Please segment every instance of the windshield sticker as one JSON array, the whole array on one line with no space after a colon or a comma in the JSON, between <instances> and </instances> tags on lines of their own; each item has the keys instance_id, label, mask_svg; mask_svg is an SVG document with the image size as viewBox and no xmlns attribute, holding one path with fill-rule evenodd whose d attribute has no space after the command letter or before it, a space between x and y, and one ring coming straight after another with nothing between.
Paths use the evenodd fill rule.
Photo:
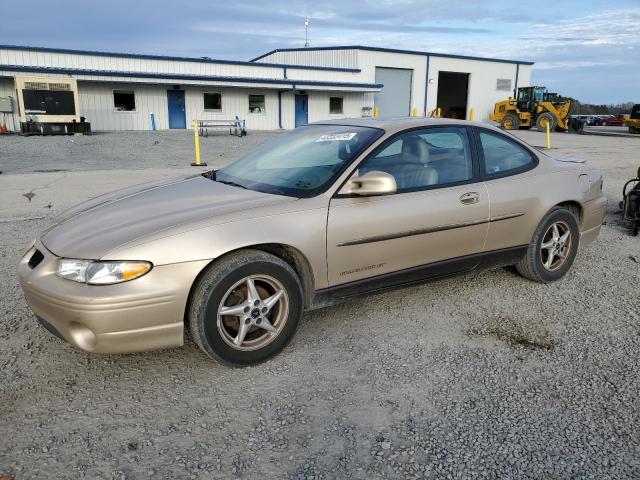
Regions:
<instances>
[{"instance_id":1,"label":"windshield sticker","mask_svg":"<svg viewBox=\"0 0 640 480\"><path fill-rule=\"evenodd\" d=\"M341 141L348 141L354 138L358 133L339 133L335 134L324 135L320 136L315 142L320 142Z\"/></svg>"}]
</instances>

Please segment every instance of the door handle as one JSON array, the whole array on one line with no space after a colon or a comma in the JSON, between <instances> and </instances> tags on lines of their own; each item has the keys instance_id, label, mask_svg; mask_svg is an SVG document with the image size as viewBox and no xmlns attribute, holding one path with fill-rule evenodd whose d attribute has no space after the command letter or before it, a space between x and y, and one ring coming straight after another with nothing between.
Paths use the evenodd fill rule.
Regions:
<instances>
[{"instance_id":1,"label":"door handle","mask_svg":"<svg viewBox=\"0 0 640 480\"><path fill-rule=\"evenodd\" d=\"M463 204L468 205L478 203L479 201L480 196L478 192L469 192L462 194L459 198L460 202Z\"/></svg>"}]
</instances>

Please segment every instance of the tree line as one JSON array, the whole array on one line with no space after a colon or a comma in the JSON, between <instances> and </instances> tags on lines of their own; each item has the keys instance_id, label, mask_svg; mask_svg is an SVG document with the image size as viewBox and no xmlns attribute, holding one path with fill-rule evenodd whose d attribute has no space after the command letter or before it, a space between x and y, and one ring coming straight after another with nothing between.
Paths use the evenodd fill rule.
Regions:
<instances>
[{"instance_id":1,"label":"tree line","mask_svg":"<svg viewBox=\"0 0 640 480\"><path fill-rule=\"evenodd\" d=\"M593 104L583 103L576 99L569 97L559 96L558 98L562 101L570 100L572 103L571 110L571 114L576 115L610 115L627 114L631 112L634 102L627 102L616 104L603 104L599 105Z\"/></svg>"}]
</instances>

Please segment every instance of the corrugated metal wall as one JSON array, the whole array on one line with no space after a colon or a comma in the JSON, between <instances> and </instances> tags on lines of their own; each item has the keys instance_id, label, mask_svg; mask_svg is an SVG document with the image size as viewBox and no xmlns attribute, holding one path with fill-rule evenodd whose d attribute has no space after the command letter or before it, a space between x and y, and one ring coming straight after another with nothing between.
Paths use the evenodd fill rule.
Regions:
<instances>
[{"instance_id":1,"label":"corrugated metal wall","mask_svg":"<svg viewBox=\"0 0 640 480\"><path fill-rule=\"evenodd\" d=\"M359 51L354 49L341 49L337 50L309 50L276 52L257 61L256 63L285 63L297 65L320 66L326 66L344 68L358 68L358 61Z\"/></svg>"},{"instance_id":2,"label":"corrugated metal wall","mask_svg":"<svg viewBox=\"0 0 640 480\"><path fill-rule=\"evenodd\" d=\"M110 84L79 82L80 113L91 122L93 130L151 130L150 113L154 114L157 129L168 129L167 86L114 83ZM278 113L277 92L257 89L236 89L209 87L184 87L187 127L191 128L193 120L220 119L233 119L236 115L245 120L247 129L256 130L270 130L278 128ZM135 92L136 112L115 112L113 100L113 90L129 90ZM212 112L204 110L204 92L222 93L222 112ZM248 94L265 94L265 114L249 114Z\"/></svg>"},{"instance_id":3,"label":"corrugated metal wall","mask_svg":"<svg viewBox=\"0 0 640 480\"><path fill-rule=\"evenodd\" d=\"M186 107L187 122L189 126L194 119L232 119L237 115L246 122L246 128L250 130L271 130L278 129L278 102L277 91L261 89L232 89L201 87L188 87L186 91ZM204 92L222 92L222 112L204 112ZM265 95L265 113L261 114L249 113L249 94L260 94Z\"/></svg>"},{"instance_id":4,"label":"corrugated metal wall","mask_svg":"<svg viewBox=\"0 0 640 480\"><path fill-rule=\"evenodd\" d=\"M334 82L347 82L364 83L361 74L358 72L348 72L325 70L312 70L300 69L288 67L287 70L287 75L288 79Z\"/></svg>"},{"instance_id":5,"label":"corrugated metal wall","mask_svg":"<svg viewBox=\"0 0 640 480\"><path fill-rule=\"evenodd\" d=\"M341 93L309 92L309 122L313 122L322 121L328 119L351 118L358 118L362 116L362 110L365 94L361 93ZM329 98L333 96L343 98L343 114L330 114L329 109Z\"/></svg>"},{"instance_id":6,"label":"corrugated metal wall","mask_svg":"<svg viewBox=\"0 0 640 480\"><path fill-rule=\"evenodd\" d=\"M24 66L46 66L51 67L96 70L158 73L227 76L273 78L283 78L282 68L261 66L258 62L254 65L244 65L203 62L175 61L159 59L146 59L127 57L60 53L4 49L0 49L0 64Z\"/></svg>"},{"instance_id":7,"label":"corrugated metal wall","mask_svg":"<svg viewBox=\"0 0 640 480\"><path fill-rule=\"evenodd\" d=\"M316 92L308 91L309 103L308 120L310 123L333 119L348 118L358 118L362 117L362 107L367 106L372 107L373 103L373 94L367 93L335 92ZM282 94L282 116L283 128L292 130L295 126L295 115L294 94L288 92ZM343 97L343 114L337 115L333 115L329 113L329 98L333 96Z\"/></svg>"},{"instance_id":8,"label":"corrugated metal wall","mask_svg":"<svg viewBox=\"0 0 640 480\"><path fill-rule=\"evenodd\" d=\"M79 82L80 114L86 117L91 124L93 130L151 130L150 113L154 111L157 129L168 129L168 116L166 87L135 84L108 84ZM132 90L135 94L136 112L115 112L113 94L113 90Z\"/></svg>"}]
</instances>

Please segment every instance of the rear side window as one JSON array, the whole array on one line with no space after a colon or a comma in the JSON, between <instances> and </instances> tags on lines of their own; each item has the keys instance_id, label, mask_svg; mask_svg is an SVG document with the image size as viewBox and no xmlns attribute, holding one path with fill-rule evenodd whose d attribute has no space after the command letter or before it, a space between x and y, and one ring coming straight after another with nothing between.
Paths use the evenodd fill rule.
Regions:
<instances>
[{"instance_id":1,"label":"rear side window","mask_svg":"<svg viewBox=\"0 0 640 480\"><path fill-rule=\"evenodd\" d=\"M490 175L498 175L510 172L516 173L525 169L533 164L534 160L531 154L523 147L501 135L483 131L481 131L479 135L484 156L485 172Z\"/></svg>"}]
</instances>

